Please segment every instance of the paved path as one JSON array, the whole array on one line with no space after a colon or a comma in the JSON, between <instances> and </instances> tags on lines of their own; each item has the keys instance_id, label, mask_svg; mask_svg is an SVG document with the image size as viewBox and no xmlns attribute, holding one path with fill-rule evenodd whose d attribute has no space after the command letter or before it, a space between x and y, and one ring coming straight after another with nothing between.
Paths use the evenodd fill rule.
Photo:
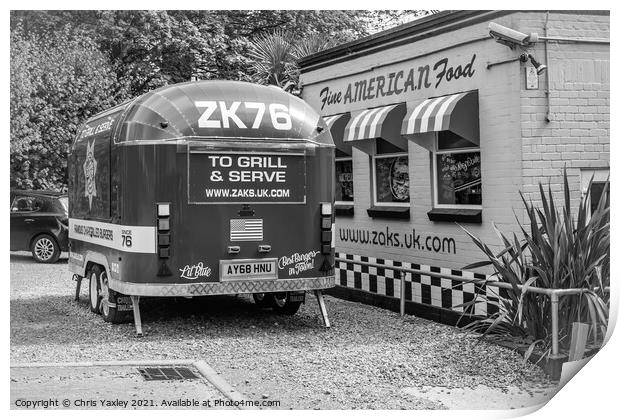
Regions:
<instances>
[{"instance_id":1,"label":"paved path","mask_svg":"<svg viewBox=\"0 0 620 420\"><path fill-rule=\"evenodd\" d=\"M16 364L11 367L11 409L32 408L85 409L163 409L167 408L216 409L225 409L246 408L238 404L246 399L204 362L182 361L122 361L99 363L80 363ZM151 368L156 367L183 367L195 375L196 379L146 380L138 369Z\"/></svg>"},{"instance_id":2,"label":"paved path","mask_svg":"<svg viewBox=\"0 0 620 420\"><path fill-rule=\"evenodd\" d=\"M527 391L517 387L495 388L482 385L472 388L451 388L427 386L403 388L403 392L418 398L424 398L441 403L446 409L469 410L503 410L508 409L515 410L535 407L546 404L556 392L556 388L550 387L538 387Z\"/></svg>"}]
</instances>

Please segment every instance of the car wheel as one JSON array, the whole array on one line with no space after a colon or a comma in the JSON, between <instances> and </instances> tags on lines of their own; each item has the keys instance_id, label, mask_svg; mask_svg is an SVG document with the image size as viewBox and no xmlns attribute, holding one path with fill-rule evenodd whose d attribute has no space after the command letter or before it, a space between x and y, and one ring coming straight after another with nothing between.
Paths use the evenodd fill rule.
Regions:
<instances>
[{"instance_id":1,"label":"car wheel","mask_svg":"<svg viewBox=\"0 0 620 420\"><path fill-rule=\"evenodd\" d=\"M272 305L274 311L280 314L291 315L295 314L299 309L302 303L301 301L291 302L289 298L289 293L284 292L273 294L273 298Z\"/></svg>"},{"instance_id":2,"label":"car wheel","mask_svg":"<svg viewBox=\"0 0 620 420\"><path fill-rule=\"evenodd\" d=\"M98 266L94 266L91 270L88 275L89 281L89 302L90 310L94 313L99 313L101 300L100 289L100 277L101 271Z\"/></svg>"},{"instance_id":3,"label":"car wheel","mask_svg":"<svg viewBox=\"0 0 620 420\"><path fill-rule=\"evenodd\" d=\"M254 293L253 295L253 299L256 305L262 308L266 308L274 306L273 305L273 294L271 293Z\"/></svg>"},{"instance_id":4,"label":"car wheel","mask_svg":"<svg viewBox=\"0 0 620 420\"><path fill-rule=\"evenodd\" d=\"M57 242L51 235L44 234L35 238L35 239L32 243L31 250L33 257L37 262L44 263L55 263L59 259L60 253L60 248Z\"/></svg>"},{"instance_id":5,"label":"car wheel","mask_svg":"<svg viewBox=\"0 0 620 420\"><path fill-rule=\"evenodd\" d=\"M124 317L117 309L116 294L109 289L107 273L104 270L100 275L100 296L99 311L105 322L114 323L119 323L123 321ZM109 306L111 302L114 306Z\"/></svg>"}]
</instances>

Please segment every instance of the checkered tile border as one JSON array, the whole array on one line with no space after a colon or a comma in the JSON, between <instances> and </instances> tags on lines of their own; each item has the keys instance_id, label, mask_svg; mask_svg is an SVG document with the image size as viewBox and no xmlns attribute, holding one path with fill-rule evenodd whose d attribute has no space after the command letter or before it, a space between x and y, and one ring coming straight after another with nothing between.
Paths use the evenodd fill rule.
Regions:
<instances>
[{"instance_id":1,"label":"checkered tile border","mask_svg":"<svg viewBox=\"0 0 620 420\"><path fill-rule=\"evenodd\" d=\"M471 272L398 261L340 253L335 253L338 258L375 264L393 266L395 270L364 266L353 263L336 262L336 284L345 287L390 297L400 298L400 273L399 268L403 267L437 273L437 276L413 274L408 274L405 283L405 301L426 304L457 312L464 313L463 303L472 301L477 293L477 301L475 305L467 310L467 314L480 315L488 315L499 311L499 295L504 296L505 291L495 286L486 286L444 278L440 275L462 276L467 279L486 279L485 275Z\"/></svg>"}]
</instances>

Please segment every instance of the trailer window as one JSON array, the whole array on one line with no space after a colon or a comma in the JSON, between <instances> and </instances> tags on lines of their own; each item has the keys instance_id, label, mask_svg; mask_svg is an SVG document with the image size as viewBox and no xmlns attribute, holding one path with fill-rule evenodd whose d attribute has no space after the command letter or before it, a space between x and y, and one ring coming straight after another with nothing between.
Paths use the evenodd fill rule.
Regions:
<instances>
[{"instance_id":1,"label":"trailer window","mask_svg":"<svg viewBox=\"0 0 620 420\"><path fill-rule=\"evenodd\" d=\"M457 135L448 131L438 132L436 144L433 153L434 197L435 207L454 208L481 208L482 198L481 155L478 147Z\"/></svg>"}]
</instances>

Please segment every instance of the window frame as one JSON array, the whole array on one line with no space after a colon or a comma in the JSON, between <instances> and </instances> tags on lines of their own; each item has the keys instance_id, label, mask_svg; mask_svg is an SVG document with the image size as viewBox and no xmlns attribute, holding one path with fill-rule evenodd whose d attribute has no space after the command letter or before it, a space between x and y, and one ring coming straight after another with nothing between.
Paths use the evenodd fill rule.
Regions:
<instances>
[{"instance_id":1,"label":"window frame","mask_svg":"<svg viewBox=\"0 0 620 420\"><path fill-rule=\"evenodd\" d=\"M468 204L439 204L438 199L437 156L447 154L480 153L481 161L481 168L482 166L482 159L480 147L470 147L439 150L439 134L435 132L434 145L431 155L432 163L432 179L433 201L433 208L440 209L460 209L483 210L483 204L478 205ZM481 183L482 181L482 171L481 173Z\"/></svg>"},{"instance_id":2,"label":"window frame","mask_svg":"<svg viewBox=\"0 0 620 420\"><path fill-rule=\"evenodd\" d=\"M377 158L382 159L382 158L401 157L406 157L408 162L408 173L410 176L409 159L409 154L408 151L398 152L382 154L373 154L371 157L371 167L372 197L372 205L376 207L411 207L411 176L409 182L409 202L378 202L377 199L376 172L376 167L375 162Z\"/></svg>"},{"instance_id":3,"label":"window frame","mask_svg":"<svg viewBox=\"0 0 620 420\"><path fill-rule=\"evenodd\" d=\"M590 220L592 211L591 210L591 190L589 195L586 196L587 189L591 179L593 183L605 183L608 179L611 185L610 168L606 167L604 168L583 168L580 170L581 186L581 196L585 198L586 210L587 210L586 221Z\"/></svg>"},{"instance_id":4,"label":"window frame","mask_svg":"<svg viewBox=\"0 0 620 420\"><path fill-rule=\"evenodd\" d=\"M347 157L339 157L335 158L335 162L345 161L349 161L351 162L352 174L351 173L352 179L352 183L354 183L353 178L354 177L353 172L353 159L352 155ZM355 188L353 191L353 200L349 201L343 201L335 200L335 205L354 205L355 201ZM335 180L336 184L339 181Z\"/></svg>"}]
</instances>

